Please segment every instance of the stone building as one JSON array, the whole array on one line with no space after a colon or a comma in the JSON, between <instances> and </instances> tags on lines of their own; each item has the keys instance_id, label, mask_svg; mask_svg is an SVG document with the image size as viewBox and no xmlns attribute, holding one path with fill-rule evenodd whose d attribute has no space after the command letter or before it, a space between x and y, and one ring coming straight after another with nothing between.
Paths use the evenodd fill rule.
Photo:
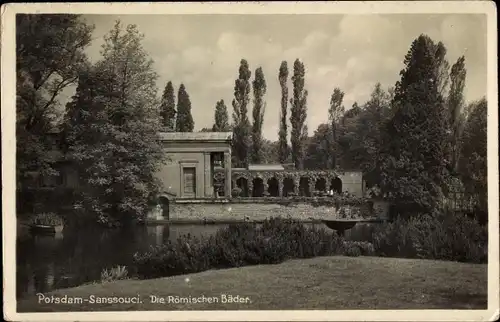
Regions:
<instances>
[{"instance_id":1,"label":"stone building","mask_svg":"<svg viewBox=\"0 0 500 322\"><path fill-rule=\"evenodd\" d=\"M238 187L242 190L241 197L261 197L265 196L280 197L285 197L292 194L306 196L312 196L314 191L326 191L333 190L338 193L346 192L362 198L364 190L362 172L344 172L338 173L328 170L301 170L287 169L281 164L268 165L250 165L246 168L231 168L231 150L232 132L170 132L158 134L168 159L167 164L163 165L157 176L163 184L163 193L167 194L176 199L212 199L218 197L230 197L233 188Z\"/></svg>"},{"instance_id":2,"label":"stone building","mask_svg":"<svg viewBox=\"0 0 500 322\"><path fill-rule=\"evenodd\" d=\"M351 171L343 172L338 172L330 170L304 170L286 169L281 165L272 164L268 165L249 165L247 169L237 168L232 170L231 173L232 188L237 187L241 189L241 197L261 197L265 196L276 197L285 197L293 195L308 197L312 197L315 192L325 192L332 191L339 194L344 193L348 193L355 196L362 197L364 193L364 184L361 172L355 172ZM217 170L215 175L218 181L223 181L223 173Z\"/></svg>"},{"instance_id":3,"label":"stone building","mask_svg":"<svg viewBox=\"0 0 500 322\"><path fill-rule=\"evenodd\" d=\"M161 166L161 170L157 174L157 176L163 184L163 192L180 199L197 199L212 198L216 196L216 192L214 188L214 172L216 167L221 168L225 176L231 177L231 150L232 132L168 132L159 134L159 139L168 158L167 163ZM231 191L231 182L228 181L223 190L225 195L229 195Z\"/></svg>"}]
</instances>

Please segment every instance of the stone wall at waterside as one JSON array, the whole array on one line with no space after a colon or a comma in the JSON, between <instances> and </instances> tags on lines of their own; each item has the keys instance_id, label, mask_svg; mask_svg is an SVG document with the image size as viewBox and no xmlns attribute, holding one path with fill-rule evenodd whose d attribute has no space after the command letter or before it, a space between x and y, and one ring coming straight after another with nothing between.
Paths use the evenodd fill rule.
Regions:
<instances>
[{"instance_id":1,"label":"stone wall at waterside","mask_svg":"<svg viewBox=\"0 0 500 322\"><path fill-rule=\"evenodd\" d=\"M270 203L247 203L172 203L169 207L169 220L175 220L262 220L272 217L288 217L301 220L314 220L338 218L381 217L384 213L367 213L367 209L365 206L353 205L348 205L337 207L330 205L314 205L310 203L292 203L288 204Z\"/></svg>"}]
</instances>

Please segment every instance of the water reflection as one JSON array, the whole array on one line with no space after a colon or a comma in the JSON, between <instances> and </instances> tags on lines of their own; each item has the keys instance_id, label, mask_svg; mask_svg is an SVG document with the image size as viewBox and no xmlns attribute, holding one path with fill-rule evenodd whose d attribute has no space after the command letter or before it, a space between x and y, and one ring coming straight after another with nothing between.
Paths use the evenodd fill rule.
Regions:
<instances>
[{"instance_id":1,"label":"water reflection","mask_svg":"<svg viewBox=\"0 0 500 322\"><path fill-rule=\"evenodd\" d=\"M53 236L32 236L29 232L21 230L18 234L17 245L17 297L40 292L46 292L54 289L71 287L100 280L101 271L119 265L131 266L134 252L145 251L152 245L160 245L168 240L174 241L182 235L189 234L195 236L210 235L227 225L152 225L150 226L138 226L128 230L92 229L75 230L65 229L64 233Z\"/></svg>"},{"instance_id":2,"label":"water reflection","mask_svg":"<svg viewBox=\"0 0 500 322\"><path fill-rule=\"evenodd\" d=\"M168 240L169 232L170 230L168 226L160 225L156 225L158 226L148 226L147 229L148 236L152 236L154 241L154 245L158 246L162 244L167 240Z\"/></svg>"},{"instance_id":3,"label":"water reflection","mask_svg":"<svg viewBox=\"0 0 500 322\"><path fill-rule=\"evenodd\" d=\"M72 287L100 280L101 271L119 265L126 265L132 274L131 266L134 252L145 251L152 245L160 245L168 240L174 241L182 235L189 234L198 237L211 235L226 225L152 225L150 226L139 226L126 230L94 229L75 230L65 229L64 233L54 236L32 236L28 233L18 234L17 247L17 296L20 297L39 292L47 292L53 289ZM355 240L365 240L371 234L372 226L368 224L359 224L352 229L346 232L345 238ZM324 227L321 223L315 227Z\"/></svg>"}]
</instances>

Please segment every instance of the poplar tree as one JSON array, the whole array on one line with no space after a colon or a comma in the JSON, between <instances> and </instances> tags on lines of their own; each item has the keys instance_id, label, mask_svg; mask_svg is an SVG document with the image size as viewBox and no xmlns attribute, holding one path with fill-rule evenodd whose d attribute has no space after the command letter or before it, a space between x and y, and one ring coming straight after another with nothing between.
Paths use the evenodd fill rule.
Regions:
<instances>
[{"instance_id":1,"label":"poplar tree","mask_svg":"<svg viewBox=\"0 0 500 322\"><path fill-rule=\"evenodd\" d=\"M263 123L266 104L265 103L264 96L265 96L267 87L265 79L264 74L261 67L256 69L253 84L254 103L253 110L252 141L252 150L251 157L253 163L262 163L262 139L262 129Z\"/></svg>"},{"instance_id":2,"label":"poplar tree","mask_svg":"<svg viewBox=\"0 0 500 322\"><path fill-rule=\"evenodd\" d=\"M234 159L236 166L245 167L248 165L248 155L250 143L250 137L251 127L248 115L248 104L250 100L249 96L250 92L250 83L251 73L248 62L243 58L240 62L239 73L238 77L235 81L234 92L234 98L232 102L233 110L233 139L232 146Z\"/></svg>"},{"instance_id":3,"label":"poplar tree","mask_svg":"<svg viewBox=\"0 0 500 322\"><path fill-rule=\"evenodd\" d=\"M465 57L461 56L451 68L450 79L450 89L447 100L447 105L449 117L450 157L451 168L453 171L457 170L460 151L460 137L465 124L464 101L464 92L466 76Z\"/></svg>"},{"instance_id":4,"label":"poplar tree","mask_svg":"<svg viewBox=\"0 0 500 322\"><path fill-rule=\"evenodd\" d=\"M332 140L330 146L330 165L331 169L335 169L337 165L338 153L338 126L341 119L344 114L345 110L343 104L344 92L339 89L340 88L335 88L331 96L330 103L330 107L328 112L329 116L331 130L332 136Z\"/></svg>"},{"instance_id":5,"label":"poplar tree","mask_svg":"<svg viewBox=\"0 0 500 322\"><path fill-rule=\"evenodd\" d=\"M288 79L288 70L287 61L282 61L279 71L279 77L278 77L281 89L281 106L280 115L279 138L279 159L280 163L285 163L288 159L289 154L290 150L288 144L287 138L288 134L287 129L287 121L288 99L288 87L287 83Z\"/></svg>"},{"instance_id":6,"label":"poplar tree","mask_svg":"<svg viewBox=\"0 0 500 322\"><path fill-rule=\"evenodd\" d=\"M291 131L291 145L292 159L297 169L302 169L304 161L304 141L305 123L307 116L307 100L308 92L305 88L305 68L303 63L297 58L294 63L294 73L292 77L293 89L293 96L290 100L291 106L291 111L290 120L292 128Z\"/></svg>"}]
</instances>

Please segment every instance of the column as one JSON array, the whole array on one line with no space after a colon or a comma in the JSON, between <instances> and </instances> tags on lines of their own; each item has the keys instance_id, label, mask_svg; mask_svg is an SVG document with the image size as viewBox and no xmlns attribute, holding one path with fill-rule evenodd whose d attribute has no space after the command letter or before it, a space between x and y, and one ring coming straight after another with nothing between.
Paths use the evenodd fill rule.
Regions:
<instances>
[{"instance_id":1,"label":"column","mask_svg":"<svg viewBox=\"0 0 500 322\"><path fill-rule=\"evenodd\" d=\"M283 189L284 185L283 181L284 179L280 177L279 179L278 177L278 189L279 197L283 197Z\"/></svg>"},{"instance_id":2,"label":"column","mask_svg":"<svg viewBox=\"0 0 500 322\"><path fill-rule=\"evenodd\" d=\"M231 198L231 184L232 180L231 167L231 153L229 152L224 152L224 159L225 179L225 198Z\"/></svg>"},{"instance_id":3,"label":"column","mask_svg":"<svg viewBox=\"0 0 500 322\"><path fill-rule=\"evenodd\" d=\"M253 197L253 182L254 178L253 176L249 176L248 179L248 195L249 197Z\"/></svg>"},{"instance_id":4,"label":"column","mask_svg":"<svg viewBox=\"0 0 500 322\"><path fill-rule=\"evenodd\" d=\"M298 196L300 195L300 177L294 176L293 179L294 184L294 188L293 192Z\"/></svg>"},{"instance_id":5,"label":"column","mask_svg":"<svg viewBox=\"0 0 500 322\"><path fill-rule=\"evenodd\" d=\"M314 194L316 183L316 179L313 177L309 177L309 183L308 181L309 186L309 190L310 196L314 196Z\"/></svg>"},{"instance_id":6,"label":"column","mask_svg":"<svg viewBox=\"0 0 500 322\"><path fill-rule=\"evenodd\" d=\"M212 181L211 160L211 155L209 152L205 152L204 155L204 196L207 197L212 197L213 195Z\"/></svg>"}]
</instances>

